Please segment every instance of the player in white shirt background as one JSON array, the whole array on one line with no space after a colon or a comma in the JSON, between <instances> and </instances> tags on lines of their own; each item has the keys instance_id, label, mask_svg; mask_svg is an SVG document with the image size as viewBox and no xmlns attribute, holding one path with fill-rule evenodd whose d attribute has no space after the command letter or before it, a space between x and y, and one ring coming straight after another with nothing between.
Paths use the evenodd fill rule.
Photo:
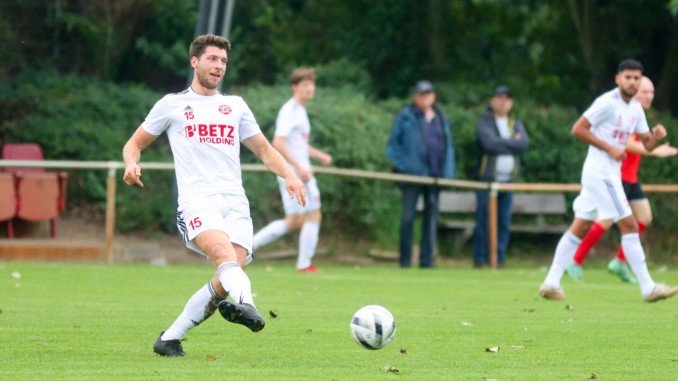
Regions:
<instances>
[{"instance_id":1,"label":"player in white shirt background","mask_svg":"<svg viewBox=\"0 0 678 381\"><path fill-rule=\"evenodd\" d=\"M285 218L271 222L254 235L254 251L259 248L281 237L286 233L300 229L298 257L296 267L297 271L313 273L318 271L316 266L312 265L312 261L317 245L322 216L320 194L312 169L310 158L317 159L322 165L329 165L332 160L332 156L310 145L309 141L311 127L305 107L314 97L316 85L316 76L314 68L296 68L292 73L290 82L293 95L280 109L277 117L273 145L279 151L299 177L305 184L308 202L305 207L291 201L286 195L283 179L278 178L283 206L285 213Z\"/></svg>"},{"instance_id":2,"label":"player in white shirt background","mask_svg":"<svg viewBox=\"0 0 678 381\"><path fill-rule=\"evenodd\" d=\"M243 269L252 259L252 235L253 231L248 202L242 185L239 153L241 143L256 155L270 170L284 179L286 192L301 205L306 204L306 192L303 184L289 168L284 159L271 145L261 132L249 108L241 97L221 95L217 89L224 76L231 44L225 37L204 34L195 38L190 47L190 63L194 70L194 77L189 88L180 93L167 95L157 102L148 115L123 148L125 167L124 182L142 187L140 162L141 152L163 132L167 132L174 159L179 194L177 214L177 224L187 247L207 256L217 270L212 279L189 299L183 311L171 326L160 334L154 345L154 352L164 356L184 356L181 340L187 332L208 318L218 309L223 317L230 322L244 325L254 332L264 329L265 322L254 306L250 281Z\"/></svg>"},{"instance_id":3,"label":"player in white shirt background","mask_svg":"<svg viewBox=\"0 0 678 381\"><path fill-rule=\"evenodd\" d=\"M539 290L539 294L546 299L561 300L566 298L560 283L565 269L572 263L574 254L582 239L596 219L610 219L616 223L621 233L621 244L629 264L637 279L644 302L653 302L670 297L678 292L678 287L672 287L654 282L648 271L638 232L638 225L624 193L621 180L621 161L626 157L625 148L628 140L632 133L636 133L647 150L652 151L666 135L665 127L658 125L650 131L641 105L634 97L638 90L642 75L642 65L637 61L628 59L620 62L615 78L616 88L598 97L573 126L572 133L575 137L589 145L588 153L583 167L581 180L582 188L573 205L575 217L572 223L560 240L555 251L553 262L545 279Z\"/></svg>"}]
</instances>

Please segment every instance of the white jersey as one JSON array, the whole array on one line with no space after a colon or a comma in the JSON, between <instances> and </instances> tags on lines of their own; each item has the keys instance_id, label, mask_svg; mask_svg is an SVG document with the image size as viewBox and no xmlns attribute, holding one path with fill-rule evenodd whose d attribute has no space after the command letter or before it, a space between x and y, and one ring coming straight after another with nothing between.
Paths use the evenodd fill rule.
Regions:
<instances>
[{"instance_id":1,"label":"white jersey","mask_svg":"<svg viewBox=\"0 0 678 381\"><path fill-rule=\"evenodd\" d=\"M241 177L240 156L240 142L261 132L259 127L250 109L241 97L218 94L206 96L195 93L190 87L180 93L168 94L156 103L142 124L142 128L150 134L158 136L166 129L173 155L179 195L178 202L180 206L189 200L215 194L244 194Z\"/></svg>"},{"instance_id":2,"label":"white jersey","mask_svg":"<svg viewBox=\"0 0 678 381\"><path fill-rule=\"evenodd\" d=\"M591 132L599 139L621 150L625 149L628 140L632 133L644 133L650 131L644 112L640 103L633 98L628 104L622 99L620 90L616 88L599 96L583 115L591 125ZM614 159L607 153L590 144L581 176L612 178L621 177L621 162Z\"/></svg>"},{"instance_id":3,"label":"white jersey","mask_svg":"<svg viewBox=\"0 0 678 381\"><path fill-rule=\"evenodd\" d=\"M309 139L311 127L305 107L291 97L280 109L276 121L275 136L285 137L286 141L286 147L289 153L299 165L306 169L310 169L311 166L308 149L309 145Z\"/></svg>"}]
</instances>

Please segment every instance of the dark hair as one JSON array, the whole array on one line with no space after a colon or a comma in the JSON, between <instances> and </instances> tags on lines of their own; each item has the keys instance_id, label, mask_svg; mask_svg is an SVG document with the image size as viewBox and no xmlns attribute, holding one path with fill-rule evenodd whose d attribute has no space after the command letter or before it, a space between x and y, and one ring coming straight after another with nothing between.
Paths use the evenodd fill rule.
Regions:
<instances>
[{"instance_id":1,"label":"dark hair","mask_svg":"<svg viewBox=\"0 0 678 381\"><path fill-rule=\"evenodd\" d=\"M206 47L210 46L214 46L218 48L222 49L229 53L231 49L231 44L229 40L224 37L211 34L201 35L195 38L193 42L191 43L189 51L190 57L200 57L205 51Z\"/></svg>"},{"instance_id":2,"label":"dark hair","mask_svg":"<svg viewBox=\"0 0 678 381\"><path fill-rule=\"evenodd\" d=\"M643 68L642 64L638 61L633 59L625 59L619 63L617 72L619 73L625 70L639 70L642 74Z\"/></svg>"},{"instance_id":3,"label":"dark hair","mask_svg":"<svg viewBox=\"0 0 678 381\"><path fill-rule=\"evenodd\" d=\"M290 82L293 86L297 84L304 80L310 80L316 82L316 72L315 68L300 67L295 69L294 69L290 77Z\"/></svg>"}]
</instances>

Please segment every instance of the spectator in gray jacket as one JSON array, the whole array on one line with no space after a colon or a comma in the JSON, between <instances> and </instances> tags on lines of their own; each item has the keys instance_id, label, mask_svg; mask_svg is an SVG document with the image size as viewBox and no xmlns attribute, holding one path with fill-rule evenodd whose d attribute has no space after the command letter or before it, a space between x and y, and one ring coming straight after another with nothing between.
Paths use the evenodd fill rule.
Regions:
<instances>
[{"instance_id":1,"label":"spectator in gray jacket","mask_svg":"<svg viewBox=\"0 0 678 381\"><path fill-rule=\"evenodd\" d=\"M477 126L478 160L478 177L479 181L496 182L510 182L515 180L520 169L520 153L528 147L528 137L523 122L510 113L513 106L513 101L510 89L504 85L495 89L490 105L480 118ZM474 234L473 251L474 267L481 268L489 263L489 216L489 191L479 189L476 193L476 222ZM504 255L508 247L510 236L509 229L511 220L512 192L499 192L497 201L498 237L497 251L498 265L503 266L505 260Z\"/></svg>"}]
</instances>

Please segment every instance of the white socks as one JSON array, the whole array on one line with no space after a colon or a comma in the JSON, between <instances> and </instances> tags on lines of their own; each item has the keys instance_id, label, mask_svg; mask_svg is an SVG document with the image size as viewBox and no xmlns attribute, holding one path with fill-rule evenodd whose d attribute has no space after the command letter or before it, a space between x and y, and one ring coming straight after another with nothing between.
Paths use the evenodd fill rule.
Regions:
<instances>
[{"instance_id":1,"label":"white socks","mask_svg":"<svg viewBox=\"0 0 678 381\"><path fill-rule=\"evenodd\" d=\"M636 277L641 290L642 295L646 296L650 294L654 288L655 284L650 275L646 264L644 251L643 250L638 233L631 233L621 236L621 245L628 263Z\"/></svg>"},{"instance_id":2,"label":"white socks","mask_svg":"<svg viewBox=\"0 0 678 381\"><path fill-rule=\"evenodd\" d=\"M165 332L162 336L160 340L181 340L187 332L211 316L216 311L218 303L223 299L218 297L210 282L198 290L188 301L183 311L175 321Z\"/></svg>"},{"instance_id":3,"label":"white socks","mask_svg":"<svg viewBox=\"0 0 678 381\"><path fill-rule=\"evenodd\" d=\"M217 310L219 301L224 300L217 295L210 281L196 292L188 301L183 311L175 321L165 332L160 339L164 341L171 340L179 340L183 338L189 330L195 327L208 318ZM254 305L251 290L251 284L249 279L245 273L236 262L228 262L220 265L217 270L219 279L224 289L226 290L236 303L246 303Z\"/></svg>"},{"instance_id":4,"label":"white socks","mask_svg":"<svg viewBox=\"0 0 678 381\"><path fill-rule=\"evenodd\" d=\"M311 221L306 221L301 228L299 239L299 250L298 259L296 267L298 270L306 268L311 265L311 260L314 256L317 245L320 225L318 223Z\"/></svg>"},{"instance_id":5,"label":"white socks","mask_svg":"<svg viewBox=\"0 0 678 381\"><path fill-rule=\"evenodd\" d=\"M220 265L217 270L218 277L224 289L232 298L235 303L246 303L254 306L251 290L251 284L249 279L240 266L235 262L227 262Z\"/></svg>"},{"instance_id":6,"label":"white socks","mask_svg":"<svg viewBox=\"0 0 678 381\"><path fill-rule=\"evenodd\" d=\"M560 281L567 266L569 266L573 261L574 255L581 241L581 240L568 231L566 231L560 240L556 248L552 265L551 266L544 282L547 287L560 288Z\"/></svg>"},{"instance_id":7,"label":"white socks","mask_svg":"<svg viewBox=\"0 0 678 381\"><path fill-rule=\"evenodd\" d=\"M253 250L256 250L261 247L279 238L284 235L287 231L287 227L284 220L280 219L272 222L267 225L255 234L253 238Z\"/></svg>"}]
</instances>

